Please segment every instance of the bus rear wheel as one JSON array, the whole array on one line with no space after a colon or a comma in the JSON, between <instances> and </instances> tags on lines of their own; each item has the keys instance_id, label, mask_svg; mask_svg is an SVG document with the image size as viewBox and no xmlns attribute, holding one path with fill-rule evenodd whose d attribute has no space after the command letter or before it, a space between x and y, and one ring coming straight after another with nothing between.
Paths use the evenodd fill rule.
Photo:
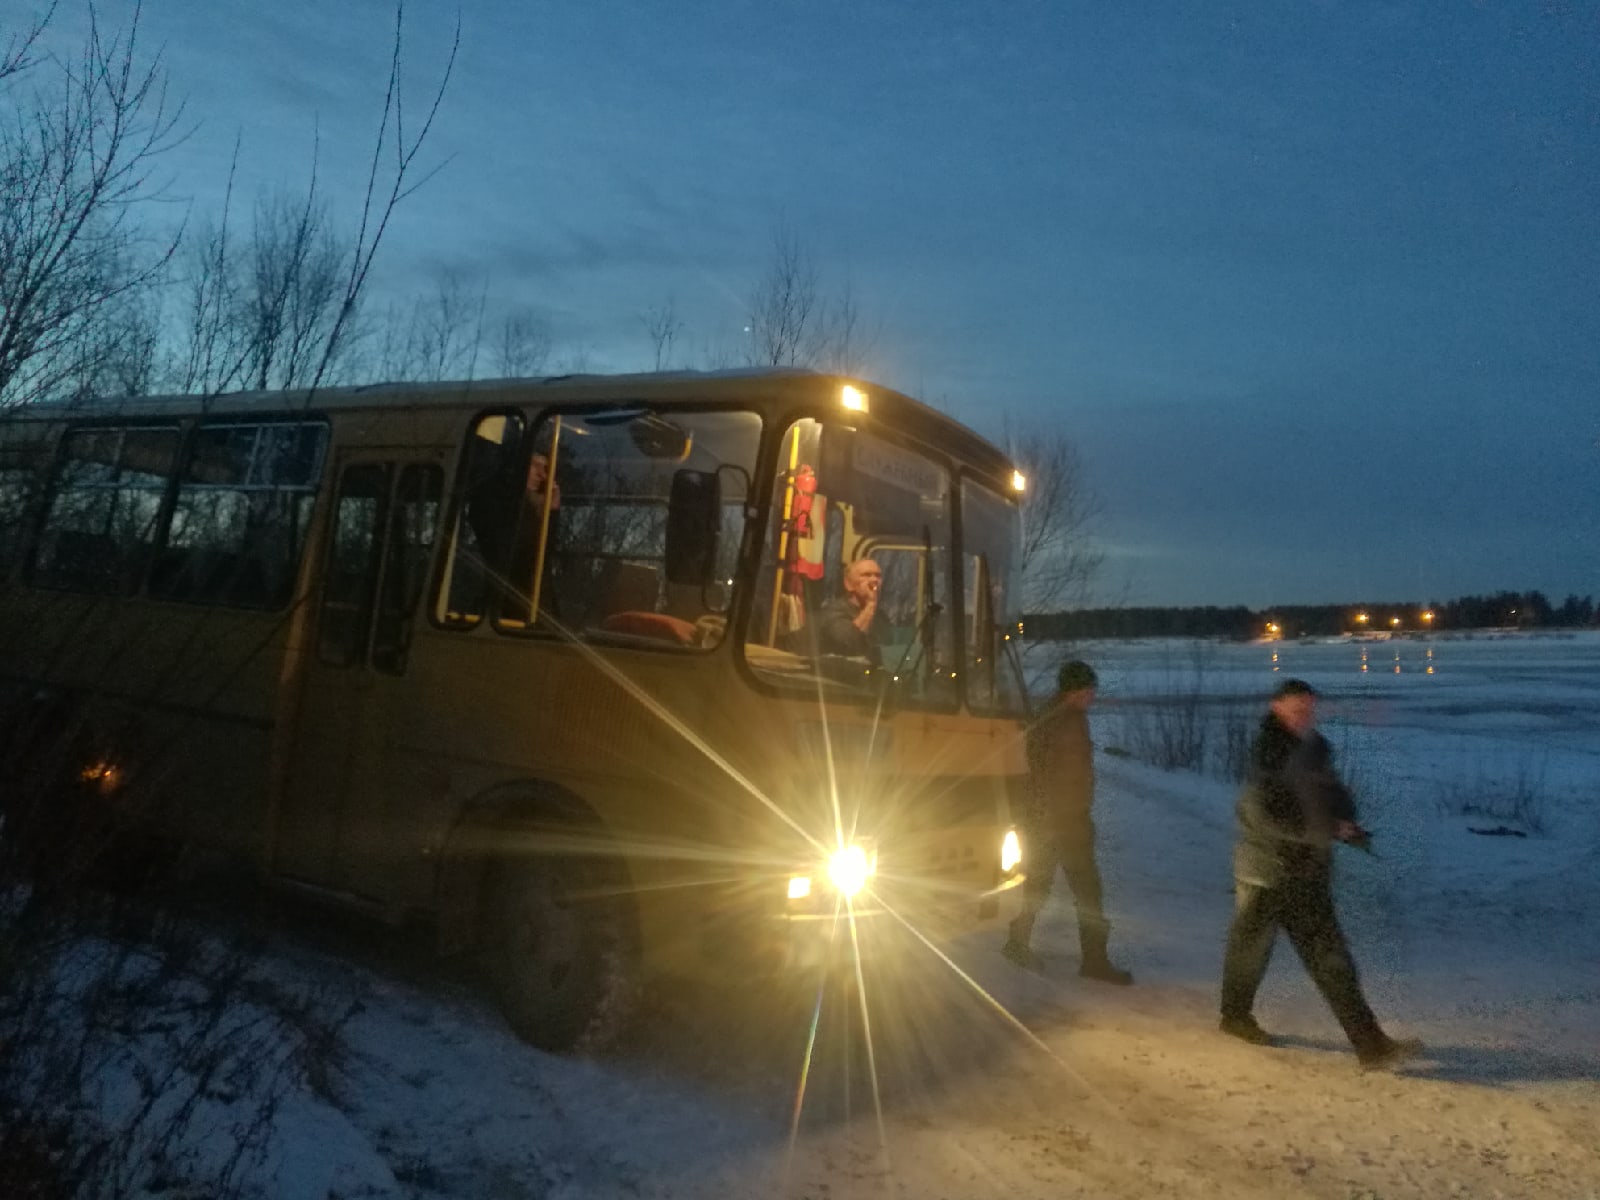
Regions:
<instances>
[{"instance_id":1,"label":"bus rear wheel","mask_svg":"<svg viewBox=\"0 0 1600 1200\"><path fill-rule=\"evenodd\" d=\"M618 1039L634 1009L638 957L632 917L618 864L601 857L542 856L495 864L490 875L486 964L505 1018L519 1036L537 1047L558 1052L597 1050Z\"/></svg>"}]
</instances>

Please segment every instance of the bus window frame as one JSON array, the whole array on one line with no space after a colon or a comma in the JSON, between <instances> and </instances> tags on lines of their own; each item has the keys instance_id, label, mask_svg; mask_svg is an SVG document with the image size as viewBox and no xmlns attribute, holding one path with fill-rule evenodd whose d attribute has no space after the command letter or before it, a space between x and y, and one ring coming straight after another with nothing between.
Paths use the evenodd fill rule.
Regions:
<instances>
[{"instance_id":1,"label":"bus window frame","mask_svg":"<svg viewBox=\"0 0 1600 1200\"><path fill-rule=\"evenodd\" d=\"M970 554L967 538L967 509L963 487L968 480L994 497L998 501L1015 509L1020 520L1020 501L1008 495L1003 487L982 472L963 465L956 480L960 526L957 537L958 552L952 565L956 578L956 598L959 624L956 635L961 644L961 691L963 711L975 717L985 719L1026 719L1030 713L1031 700L1028 694L1026 674L1020 665L1020 650L1011 651L1019 656L1017 663L1005 662L1004 636L997 636L993 649L991 669L997 672L1003 669L1017 671L1018 707L1015 712L999 706L974 703L975 682L965 667L971 661L972 649L965 641L968 615L966 608L966 560ZM1003 632L997 618L993 628L997 635ZM1017 567L1020 582L1020 560Z\"/></svg>"},{"instance_id":2,"label":"bus window frame","mask_svg":"<svg viewBox=\"0 0 1600 1200\"><path fill-rule=\"evenodd\" d=\"M530 420L526 406L499 405L473 411L468 415L448 488L433 565L425 592L427 621L433 629L456 635L471 634L485 627L497 625L498 601L489 595L491 589L486 586L482 610L470 619L447 620L440 618L447 602L446 590L456 569L462 523L466 518L469 480L468 459L473 450L478 427L487 419L497 417L524 422L521 437L524 441L536 422ZM518 460L522 471L526 471L525 447L517 446Z\"/></svg>"},{"instance_id":3,"label":"bus window frame","mask_svg":"<svg viewBox=\"0 0 1600 1200\"><path fill-rule=\"evenodd\" d=\"M0 442L0 449L33 449L38 457L31 467L31 494L25 497L20 513L20 526L8 561L0 566L0 585L25 582L31 573L37 543L47 509L44 502L50 494L66 424L62 422L28 420L18 417L0 422L0 426L14 432L32 425L40 427L42 435L35 438L18 437ZM25 466L19 473L27 475Z\"/></svg>"},{"instance_id":4,"label":"bus window frame","mask_svg":"<svg viewBox=\"0 0 1600 1200\"><path fill-rule=\"evenodd\" d=\"M55 433L48 470L44 473L43 484L34 501L31 528L25 535L26 544L15 566L17 576L27 587L44 592L118 599L147 598L151 567L166 544L181 468L187 462L193 423L186 417L138 413L63 421ZM102 592L53 583L40 579L39 557L66 465L66 449L73 435L109 430L124 433L133 430L170 430L177 435L173 461L164 483L152 528L154 535L144 554L137 577L121 590Z\"/></svg>"},{"instance_id":5,"label":"bus window frame","mask_svg":"<svg viewBox=\"0 0 1600 1200\"><path fill-rule=\"evenodd\" d=\"M949 617L953 622L953 648L959 663L966 648L960 642L964 618L959 570L960 522L959 488L961 473L973 470L964 462L904 431L857 412L845 412L812 402L772 414L769 422L773 434L765 435L756 470L757 478L775 480L783 467L785 442L796 423L809 418L822 426L837 425L863 431L904 451L922 457L943 471L948 484L946 504L950 536L945 575L950 594ZM742 568L747 578L741 581L740 600L729 612L729 620L738 632L723 641L736 644L735 661L745 683L763 695L780 699L817 694L798 685L786 685L753 668L747 651L750 610L754 605L765 549L765 536L779 502L776 487L765 487L754 517L746 522L746 544L741 553ZM965 713L965 695L959 682L937 702L895 696L894 709L945 716ZM829 688L826 695L827 703L873 709L883 703L884 694L877 689L847 690ZM830 504L829 520L835 511Z\"/></svg>"},{"instance_id":6,"label":"bus window frame","mask_svg":"<svg viewBox=\"0 0 1600 1200\"><path fill-rule=\"evenodd\" d=\"M318 425L323 430L314 467L304 487L312 499L283 600L272 604L243 604L156 594L150 590L150 572L148 568L136 594L157 603L179 605L193 609L217 608L236 613L283 613L296 605L306 584L308 570L314 570L320 580L316 541L319 512L326 502L324 498L337 448L334 423L323 410L275 410L264 413L231 413L220 416L204 413L177 418L182 428L178 455L169 483L160 522L160 538L155 555L167 550L172 521L196 444L204 432L216 428ZM270 490L293 490L274 486Z\"/></svg>"},{"instance_id":7,"label":"bus window frame","mask_svg":"<svg viewBox=\"0 0 1600 1200\"><path fill-rule=\"evenodd\" d=\"M380 457L371 461L359 456L337 467L324 540L319 556L318 591L315 602L316 633L313 650L324 669L344 671L364 669L370 664L378 591L387 564L389 531L399 468L397 463ZM347 496L344 485L359 472L380 475L382 487L375 498L369 553L358 580L359 596L352 608L357 618L340 644L347 654L342 661L329 653L330 609L335 605L347 605L346 600L333 601L329 592L341 529L341 503Z\"/></svg>"},{"instance_id":8,"label":"bus window frame","mask_svg":"<svg viewBox=\"0 0 1600 1200\"><path fill-rule=\"evenodd\" d=\"M675 404L665 409L657 402L621 394L604 400L581 403L553 403L542 406L499 405L472 412L467 422L456 464L427 596L427 619L433 628L452 634L471 634L487 626L497 635L517 641L569 643L700 656L712 655L736 640L731 634L754 575L748 561L755 548L751 540L758 535L765 500L756 501L747 493L744 503L744 523L730 598L721 615L728 631L710 646L690 645L622 632L588 629L575 636L541 619L518 625L504 621L497 598L492 598L471 622L440 620L447 573L454 570L461 522L467 498L466 460L478 425L486 418L500 416L524 421L518 461L524 472L532 456L538 431L558 417L581 417L634 408L686 416L726 413L746 414L757 422L756 453L748 470L759 476L774 416L755 403L728 401Z\"/></svg>"}]
</instances>

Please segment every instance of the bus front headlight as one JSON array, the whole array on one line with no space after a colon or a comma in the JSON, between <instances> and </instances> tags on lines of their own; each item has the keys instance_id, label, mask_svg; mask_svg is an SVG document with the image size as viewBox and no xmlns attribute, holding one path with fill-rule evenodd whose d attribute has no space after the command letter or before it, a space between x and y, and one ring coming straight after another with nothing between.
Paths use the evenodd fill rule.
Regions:
<instances>
[{"instance_id":1,"label":"bus front headlight","mask_svg":"<svg viewBox=\"0 0 1600 1200\"><path fill-rule=\"evenodd\" d=\"M1000 853L1000 863L1003 874L1013 871L1021 863L1022 855L1019 834L1013 829L1007 831L1003 838Z\"/></svg>"},{"instance_id":2,"label":"bus front headlight","mask_svg":"<svg viewBox=\"0 0 1600 1200\"><path fill-rule=\"evenodd\" d=\"M828 861L828 875L833 887L845 897L853 897L862 890L875 870L877 857L858 845L851 845L834 852Z\"/></svg>"}]
</instances>

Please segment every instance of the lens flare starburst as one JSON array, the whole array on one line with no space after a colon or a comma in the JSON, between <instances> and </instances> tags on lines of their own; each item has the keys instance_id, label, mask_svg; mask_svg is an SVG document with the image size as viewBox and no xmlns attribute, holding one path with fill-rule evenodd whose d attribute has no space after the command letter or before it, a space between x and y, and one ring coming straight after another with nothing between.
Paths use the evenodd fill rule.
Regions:
<instances>
[{"instance_id":1,"label":"lens flare starburst","mask_svg":"<svg viewBox=\"0 0 1600 1200\"><path fill-rule=\"evenodd\" d=\"M845 1008L859 1025L878 1149L884 1171L892 1169L873 1013L879 963L862 947L867 916L877 925L885 919L924 955L922 961L943 972L1000 1022L1069 1076L1088 1095L1099 1099L1093 1087L1003 1002L952 958L903 906L906 901L914 907L960 889L950 882L899 873L879 874L871 851L857 842L861 802L848 807L841 798L840 773L835 755L833 715L819 676L816 691L829 830L814 830L774 799L688 723L626 673L616 663L548 613L540 613L541 624L563 638L599 673L609 679L800 841L806 855L820 866L833 891L833 908L826 918L825 963L809 1008L790 1110L784 1177L791 1175L816 1064L831 985L845 979L849 985ZM621 848L628 854L687 857L737 870L755 865L791 876L795 856L716 846L635 844ZM955 747L944 748L924 769L928 777L950 780L990 764L955 760ZM870 762L887 726L881 692L871 713L865 750ZM927 804L942 799L936 794L917 797ZM737 873L718 877L718 882L736 882ZM901 798L879 797L888 808Z\"/></svg>"}]
</instances>

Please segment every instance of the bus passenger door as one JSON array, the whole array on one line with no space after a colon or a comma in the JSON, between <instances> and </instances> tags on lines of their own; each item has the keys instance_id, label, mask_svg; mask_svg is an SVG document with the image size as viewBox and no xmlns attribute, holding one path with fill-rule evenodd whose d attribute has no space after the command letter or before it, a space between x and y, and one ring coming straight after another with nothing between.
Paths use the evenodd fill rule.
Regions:
<instances>
[{"instance_id":1,"label":"bus passenger door","mask_svg":"<svg viewBox=\"0 0 1600 1200\"><path fill-rule=\"evenodd\" d=\"M376 895L376 882L364 863L377 831L364 828L364 814L372 811L373 791L382 777L389 721L401 705L413 623L430 568L442 494L444 449L433 452L358 451L340 455L336 501L322 557L309 645L305 646L301 697L290 765L276 831L273 868L279 875L342 891Z\"/></svg>"}]
</instances>

